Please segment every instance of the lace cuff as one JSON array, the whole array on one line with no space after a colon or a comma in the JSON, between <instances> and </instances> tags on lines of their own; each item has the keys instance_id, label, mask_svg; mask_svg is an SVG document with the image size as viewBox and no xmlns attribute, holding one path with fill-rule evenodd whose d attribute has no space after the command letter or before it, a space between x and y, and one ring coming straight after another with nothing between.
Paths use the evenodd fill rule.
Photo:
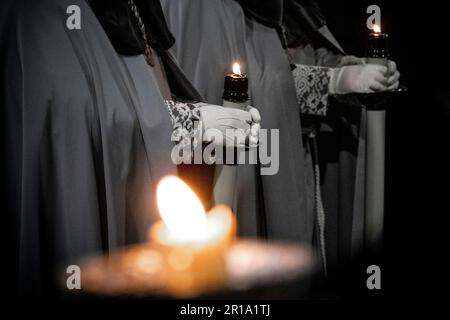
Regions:
<instances>
[{"instance_id":1,"label":"lace cuff","mask_svg":"<svg viewBox=\"0 0 450 320\"><path fill-rule=\"evenodd\" d=\"M329 89L329 85L331 73L331 68L302 65L296 65L292 72L294 79L298 103L299 104L301 113L306 114L320 116L326 116L328 108Z\"/></svg>"},{"instance_id":2,"label":"lace cuff","mask_svg":"<svg viewBox=\"0 0 450 320\"><path fill-rule=\"evenodd\" d=\"M179 142L184 139L192 137L195 132L195 122L200 120L200 112L198 106L192 103L187 103L170 100L164 100L168 108L170 118L172 122L175 141Z\"/></svg>"},{"instance_id":3,"label":"lace cuff","mask_svg":"<svg viewBox=\"0 0 450 320\"><path fill-rule=\"evenodd\" d=\"M184 150L184 156L192 156L192 152L201 141L202 135L201 136L200 116L199 105L192 103L181 102L172 100L165 100L171 120L173 128L171 139L177 144L178 150Z\"/></svg>"}]
</instances>

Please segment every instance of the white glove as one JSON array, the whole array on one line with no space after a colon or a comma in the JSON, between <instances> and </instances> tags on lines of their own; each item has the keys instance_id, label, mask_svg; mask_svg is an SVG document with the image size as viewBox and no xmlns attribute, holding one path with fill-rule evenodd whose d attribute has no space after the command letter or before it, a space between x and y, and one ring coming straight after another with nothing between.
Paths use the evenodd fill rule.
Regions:
<instances>
[{"instance_id":1,"label":"white glove","mask_svg":"<svg viewBox=\"0 0 450 320\"><path fill-rule=\"evenodd\" d=\"M228 140L229 145L234 142L236 136L239 135L250 141L250 144L257 143L259 132L259 123L261 119L259 112L257 109L250 106L243 110L235 108L229 108L216 105L202 104L199 107L200 115L204 131L203 138L203 142L211 142L217 145L223 146L226 142ZM216 136L221 133L222 139L217 139ZM240 145L237 147L244 147L245 145Z\"/></svg>"},{"instance_id":2,"label":"white glove","mask_svg":"<svg viewBox=\"0 0 450 320\"><path fill-rule=\"evenodd\" d=\"M345 66L340 68L332 69L331 77L329 85L329 90L331 94L336 95L351 93L368 93L388 90L388 68L384 66L375 64L366 64L360 65Z\"/></svg>"},{"instance_id":3,"label":"white glove","mask_svg":"<svg viewBox=\"0 0 450 320\"><path fill-rule=\"evenodd\" d=\"M388 88L388 90L394 90L398 88L399 87L399 83L400 73L397 69L396 63L393 61L389 60L388 63L388 75L387 73L388 80L387 84Z\"/></svg>"},{"instance_id":4,"label":"white glove","mask_svg":"<svg viewBox=\"0 0 450 320\"><path fill-rule=\"evenodd\" d=\"M388 69L386 76L388 78L387 85L388 86L387 90L394 90L398 88L399 86L399 82L400 74L398 70L395 62L391 60L389 60L387 65ZM345 66L354 65L368 64L367 59L368 58L361 58L353 56L343 56L340 61L337 67L341 67Z\"/></svg>"},{"instance_id":5,"label":"white glove","mask_svg":"<svg viewBox=\"0 0 450 320\"><path fill-rule=\"evenodd\" d=\"M252 146L256 146L258 143L259 139L259 135L261 118L259 111L255 108L251 106L247 106L246 109L251 115L252 117L252 121L250 133L249 138L249 145Z\"/></svg>"}]
</instances>

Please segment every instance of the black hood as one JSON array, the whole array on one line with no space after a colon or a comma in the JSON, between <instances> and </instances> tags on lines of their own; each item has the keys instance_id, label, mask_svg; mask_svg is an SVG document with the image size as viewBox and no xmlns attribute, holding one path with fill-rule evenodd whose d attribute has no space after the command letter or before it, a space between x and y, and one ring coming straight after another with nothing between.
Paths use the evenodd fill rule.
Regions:
<instances>
[{"instance_id":1,"label":"black hood","mask_svg":"<svg viewBox=\"0 0 450 320\"><path fill-rule=\"evenodd\" d=\"M296 47L302 44L313 42L313 40L318 30L326 24L326 22L321 10L316 0L284 0L283 24L287 41L289 47Z\"/></svg>"},{"instance_id":2,"label":"black hood","mask_svg":"<svg viewBox=\"0 0 450 320\"><path fill-rule=\"evenodd\" d=\"M141 54L144 50L144 45L138 25L137 20L130 8L127 0L88 0L92 8L117 52L121 54ZM159 0L134 0L140 15L146 27L148 41L151 47L160 52L168 49L174 44L175 40L168 27Z\"/></svg>"},{"instance_id":3,"label":"black hood","mask_svg":"<svg viewBox=\"0 0 450 320\"><path fill-rule=\"evenodd\" d=\"M320 8L316 0L236 0L243 8L246 15L253 18L264 25L277 29L283 44L288 47L295 47L301 44L312 42L318 29L325 25L325 20ZM285 32L281 32L283 29Z\"/></svg>"}]
</instances>

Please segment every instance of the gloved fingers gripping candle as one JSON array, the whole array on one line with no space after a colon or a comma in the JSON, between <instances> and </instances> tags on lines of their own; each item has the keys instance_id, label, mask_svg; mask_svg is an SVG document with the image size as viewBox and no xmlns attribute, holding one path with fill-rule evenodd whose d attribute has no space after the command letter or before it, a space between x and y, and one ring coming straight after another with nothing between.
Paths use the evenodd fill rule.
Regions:
<instances>
[{"instance_id":1,"label":"gloved fingers gripping candle","mask_svg":"<svg viewBox=\"0 0 450 320\"><path fill-rule=\"evenodd\" d=\"M399 83L400 73L397 69L397 66L395 62L391 60L388 60L388 65L387 63L388 69L388 90L394 90L398 88L399 87Z\"/></svg>"},{"instance_id":2,"label":"gloved fingers gripping candle","mask_svg":"<svg viewBox=\"0 0 450 320\"><path fill-rule=\"evenodd\" d=\"M202 122L202 126L204 131L203 142L211 142L220 145L233 145L235 135L239 134L246 137L250 144L258 142L260 115L258 110L248 105L245 110L214 105L203 104L199 106L200 118ZM220 131L224 139L216 141L212 139L217 130ZM236 147L244 147L247 145L243 144Z\"/></svg>"},{"instance_id":3,"label":"gloved fingers gripping candle","mask_svg":"<svg viewBox=\"0 0 450 320\"><path fill-rule=\"evenodd\" d=\"M396 71L397 73L397 66L395 62L396 61L388 60L387 63L388 73L391 75L395 73Z\"/></svg>"},{"instance_id":4,"label":"gloved fingers gripping candle","mask_svg":"<svg viewBox=\"0 0 450 320\"><path fill-rule=\"evenodd\" d=\"M251 106L247 106L246 109L251 115L252 117L252 121L255 123L260 123L261 121L261 117L259 112L258 109L255 108Z\"/></svg>"},{"instance_id":5,"label":"gloved fingers gripping candle","mask_svg":"<svg viewBox=\"0 0 450 320\"><path fill-rule=\"evenodd\" d=\"M368 93L388 90L388 76L387 78L388 69L386 66L371 64L366 64L362 65L356 65L346 66L339 68L331 69L331 73L329 85L329 90L332 95L338 95L352 93Z\"/></svg>"},{"instance_id":6,"label":"gloved fingers gripping candle","mask_svg":"<svg viewBox=\"0 0 450 320\"><path fill-rule=\"evenodd\" d=\"M252 119L250 131L248 136L249 136L248 146L251 147L256 147L258 144L259 140L259 136L261 117L259 111L255 108L251 106L247 106L246 109L250 114Z\"/></svg>"},{"instance_id":7,"label":"gloved fingers gripping candle","mask_svg":"<svg viewBox=\"0 0 450 320\"><path fill-rule=\"evenodd\" d=\"M252 123L251 130L249 136L249 146L252 147L257 146L259 141L259 135L260 127L260 123L254 123L253 125Z\"/></svg>"},{"instance_id":8,"label":"gloved fingers gripping candle","mask_svg":"<svg viewBox=\"0 0 450 320\"><path fill-rule=\"evenodd\" d=\"M225 138L222 143L232 147L244 147L244 145L235 145L235 140L233 134L228 129L236 129L236 133L245 135L246 139L245 146L256 146L258 142L259 126L261 119L259 112L257 109L249 105L248 88L248 79L246 75L241 73L240 66L237 62L233 66L233 73L226 75L224 84L223 103L223 107L204 104L199 104L202 123L206 133L204 141L209 142L210 137L207 133L207 129L217 129L221 130Z\"/></svg>"},{"instance_id":9,"label":"gloved fingers gripping candle","mask_svg":"<svg viewBox=\"0 0 450 320\"><path fill-rule=\"evenodd\" d=\"M343 56L340 61L337 69L333 69L334 79L333 84L330 88L336 94L342 94L336 86L340 83L335 79L340 78L336 75L343 75L347 71L340 68L342 67L356 65L363 65L367 64L372 65L378 65L387 67L387 72L385 76L388 80L378 81L383 85L373 83L372 86L365 86L366 92L362 91L348 91L344 84L344 89L345 93L368 93L380 91L388 91L397 89L399 86L399 82L400 74L394 61L389 60L389 50L388 45L389 35L380 31L382 30L378 25L374 25L369 33L367 51L367 58L359 58L352 56ZM370 75L367 74L366 80L370 82ZM359 81L359 78L355 76L355 81ZM358 90L362 90L360 86ZM352 70L355 72L356 69Z\"/></svg>"},{"instance_id":10,"label":"gloved fingers gripping candle","mask_svg":"<svg viewBox=\"0 0 450 320\"><path fill-rule=\"evenodd\" d=\"M388 81L388 91L395 90L399 88L399 83L400 73L397 71Z\"/></svg>"}]
</instances>

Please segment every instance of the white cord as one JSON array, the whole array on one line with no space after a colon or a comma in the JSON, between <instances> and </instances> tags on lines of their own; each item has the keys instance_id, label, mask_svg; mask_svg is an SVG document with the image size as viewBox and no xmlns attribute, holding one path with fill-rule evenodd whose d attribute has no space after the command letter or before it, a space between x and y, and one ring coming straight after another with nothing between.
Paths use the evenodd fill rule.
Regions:
<instances>
[{"instance_id":1,"label":"white cord","mask_svg":"<svg viewBox=\"0 0 450 320\"><path fill-rule=\"evenodd\" d=\"M322 200L320 186L320 169L318 157L318 152L317 143L316 139L315 134L310 134L309 137L311 142L313 157L314 170L315 182L315 201L317 218L319 229L319 233L320 251L322 259L325 276L327 276L326 249L325 236L325 226L326 218Z\"/></svg>"}]
</instances>

